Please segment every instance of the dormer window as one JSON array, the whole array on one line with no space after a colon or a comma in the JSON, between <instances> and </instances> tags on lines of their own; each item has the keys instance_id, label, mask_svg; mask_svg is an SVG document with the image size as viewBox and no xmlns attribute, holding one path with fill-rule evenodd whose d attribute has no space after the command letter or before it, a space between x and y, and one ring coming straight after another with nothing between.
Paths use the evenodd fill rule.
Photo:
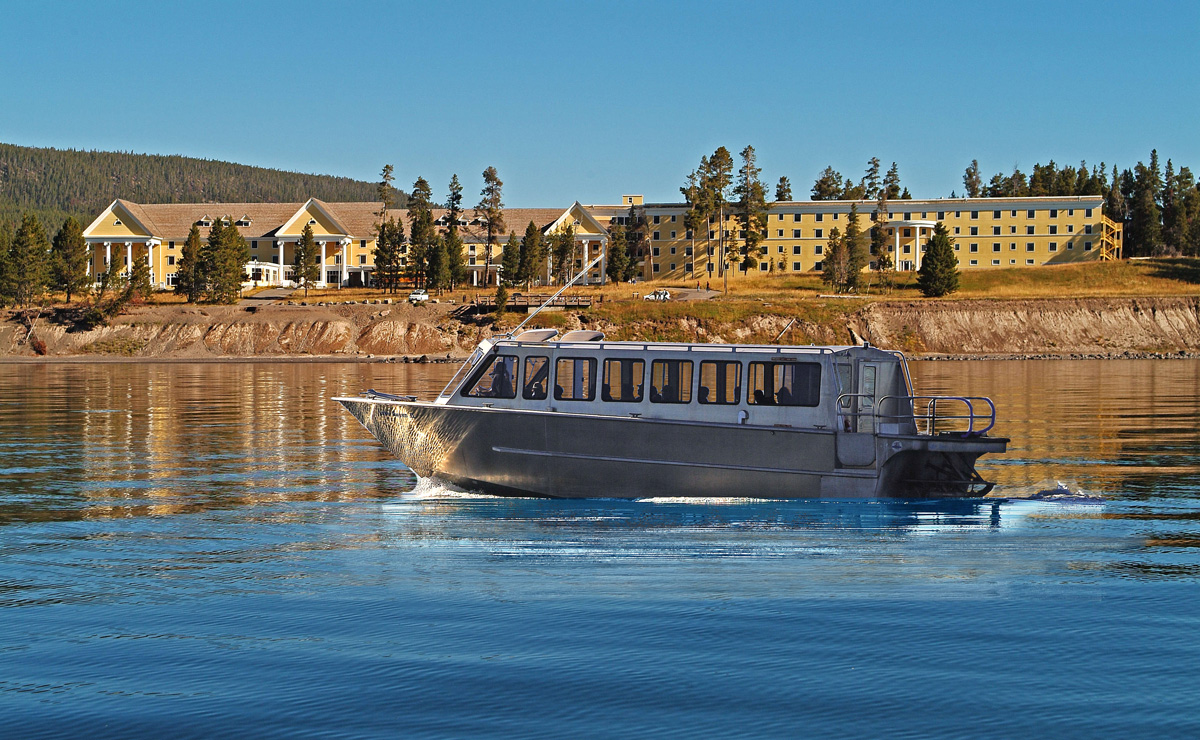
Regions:
<instances>
[{"instance_id":1,"label":"dormer window","mask_svg":"<svg viewBox=\"0 0 1200 740\"><path fill-rule=\"evenodd\" d=\"M241 227L249 227L251 224L251 219L246 215L245 215L235 223L236 226Z\"/></svg>"},{"instance_id":2,"label":"dormer window","mask_svg":"<svg viewBox=\"0 0 1200 740\"><path fill-rule=\"evenodd\" d=\"M212 227L213 223L212 219L208 215L204 215L196 224L201 227Z\"/></svg>"},{"instance_id":3,"label":"dormer window","mask_svg":"<svg viewBox=\"0 0 1200 740\"><path fill-rule=\"evenodd\" d=\"M230 219L227 217L223 217L221 220L222 225L226 227L230 226Z\"/></svg>"}]
</instances>

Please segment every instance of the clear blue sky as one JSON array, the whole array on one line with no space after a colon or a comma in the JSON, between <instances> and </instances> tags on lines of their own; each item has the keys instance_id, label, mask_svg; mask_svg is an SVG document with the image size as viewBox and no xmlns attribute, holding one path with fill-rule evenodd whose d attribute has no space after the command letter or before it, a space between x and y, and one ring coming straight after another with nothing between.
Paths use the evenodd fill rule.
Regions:
<instances>
[{"instance_id":1,"label":"clear blue sky","mask_svg":"<svg viewBox=\"0 0 1200 740\"><path fill-rule=\"evenodd\" d=\"M5 40L0 46L0 141L25 145L179 154L375 180L383 164L393 163L401 187L422 174L442 199L451 173L457 173L474 203L486 165L498 167L509 206L559 206L574 200L614 203L622 193L644 193L649 200L676 200L685 174L717 146L755 146L768 183L787 174L801 198L827 163L857 180L870 156L898 162L903 183L919 198L960 191L963 168L976 157L986 174L1046 161L1133 164L1156 146L1162 158L1200 170L1200 2L808 3L357 2L41 3L0 0Z\"/></svg>"}]
</instances>

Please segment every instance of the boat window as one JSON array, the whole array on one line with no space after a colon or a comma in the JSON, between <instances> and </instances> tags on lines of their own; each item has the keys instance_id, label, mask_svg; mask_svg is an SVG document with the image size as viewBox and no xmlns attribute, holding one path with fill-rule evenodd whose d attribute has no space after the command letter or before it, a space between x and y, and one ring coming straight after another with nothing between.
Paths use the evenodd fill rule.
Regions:
<instances>
[{"instance_id":1,"label":"boat window","mask_svg":"<svg viewBox=\"0 0 1200 740\"><path fill-rule=\"evenodd\" d=\"M604 373L601 394L602 400L612 402L627 402L638 403L643 400L644 390L644 378L645 362L641 360L625 358L611 358L604 360Z\"/></svg>"},{"instance_id":2,"label":"boat window","mask_svg":"<svg viewBox=\"0 0 1200 740\"><path fill-rule=\"evenodd\" d=\"M750 367L750 392L748 400L750 404L790 406L817 406L820 402L821 365L817 363L785 362L751 362Z\"/></svg>"},{"instance_id":3,"label":"boat window","mask_svg":"<svg viewBox=\"0 0 1200 740\"><path fill-rule=\"evenodd\" d=\"M543 400L547 398L549 374L549 367L548 356L528 356L525 361L524 370L523 398L529 400Z\"/></svg>"},{"instance_id":4,"label":"boat window","mask_svg":"<svg viewBox=\"0 0 1200 740\"><path fill-rule=\"evenodd\" d=\"M656 360L652 362L651 377L650 400L654 403L690 403L692 393L692 362L684 360Z\"/></svg>"},{"instance_id":5,"label":"boat window","mask_svg":"<svg viewBox=\"0 0 1200 740\"><path fill-rule=\"evenodd\" d=\"M559 400L592 401L595 396L595 374L596 360L592 358L576 358L566 357L557 359L556 366L554 399Z\"/></svg>"},{"instance_id":6,"label":"boat window","mask_svg":"<svg viewBox=\"0 0 1200 740\"><path fill-rule=\"evenodd\" d=\"M738 404L740 399L741 374L742 364L736 361L702 361L700 365L700 376L698 394L698 401L703 404Z\"/></svg>"},{"instance_id":7,"label":"boat window","mask_svg":"<svg viewBox=\"0 0 1200 740\"><path fill-rule=\"evenodd\" d=\"M477 374L464 395L472 397L499 398L511 399L516 397L516 379L517 359L516 355L497 355L492 358Z\"/></svg>"}]
</instances>

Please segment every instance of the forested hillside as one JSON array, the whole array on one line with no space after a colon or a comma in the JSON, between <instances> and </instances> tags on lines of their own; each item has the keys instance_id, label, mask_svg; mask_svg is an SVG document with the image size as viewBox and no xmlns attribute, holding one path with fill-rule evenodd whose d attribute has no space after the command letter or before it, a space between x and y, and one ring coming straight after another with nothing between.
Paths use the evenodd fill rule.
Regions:
<instances>
[{"instance_id":1,"label":"forested hillside","mask_svg":"<svg viewBox=\"0 0 1200 740\"><path fill-rule=\"evenodd\" d=\"M377 201L377 184L343 177L305 174L189 157L25 147L0 143L0 218L19 219L21 212L35 212L49 228L56 228L70 214L86 225L106 206L118 197L141 203L202 202L292 202L314 197L330 201ZM397 205L405 202L404 193L396 194Z\"/></svg>"}]
</instances>

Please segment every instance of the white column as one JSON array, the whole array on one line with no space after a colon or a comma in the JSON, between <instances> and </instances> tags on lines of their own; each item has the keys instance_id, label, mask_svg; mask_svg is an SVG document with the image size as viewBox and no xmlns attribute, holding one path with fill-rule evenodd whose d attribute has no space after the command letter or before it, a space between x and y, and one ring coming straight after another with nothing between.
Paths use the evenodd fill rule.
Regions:
<instances>
[{"instance_id":1,"label":"white column","mask_svg":"<svg viewBox=\"0 0 1200 740\"><path fill-rule=\"evenodd\" d=\"M105 251L104 268L106 272L111 262L111 242L104 242Z\"/></svg>"},{"instance_id":2,"label":"white column","mask_svg":"<svg viewBox=\"0 0 1200 740\"><path fill-rule=\"evenodd\" d=\"M281 287L284 283L284 241L282 240L277 241L278 251L278 283Z\"/></svg>"},{"instance_id":3,"label":"white column","mask_svg":"<svg viewBox=\"0 0 1200 740\"><path fill-rule=\"evenodd\" d=\"M600 273L600 285L603 286L606 280L607 247L607 239L602 236L599 245L602 252L601 256Z\"/></svg>"},{"instance_id":4,"label":"white column","mask_svg":"<svg viewBox=\"0 0 1200 740\"><path fill-rule=\"evenodd\" d=\"M893 269L898 271L901 267L900 262L900 241L899 226L893 227L895 238L895 248L894 246L895 256Z\"/></svg>"},{"instance_id":5,"label":"white column","mask_svg":"<svg viewBox=\"0 0 1200 740\"><path fill-rule=\"evenodd\" d=\"M479 269L471 270L472 284L473 287L478 287L479 283Z\"/></svg>"},{"instance_id":6,"label":"white column","mask_svg":"<svg viewBox=\"0 0 1200 740\"><path fill-rule=\"evenodd\" d=\"M348 256L346 246L344 242L340 244L341 258L341 267L339 279L339 288L347 282L347 258Z\"/></svg>"},{"instance_id":7,"label":"white column","mask_svg":"<svg viewBox=\"0 0 1200 740\"><path fill-rule=\"evenodd\" d=\"M916 269L919 270L921 261L920 242L920 226L916 226L914 234L914 264Z\"/></svg>"},{"instance_id":8,"label":"white column","mask_svg":"<svg viewBox=\"0 0 1200 740\"><path fill-rule=\"evenodd\" d=\"M146 245L147 253L147 260L150 271L150 282L153 287L155 284L155 271L154 267L155 265L153 257L153 249L154 245L153 241L148 241Z\"/></svg>"},{"instance_id":9,"label":"white column","mask_svg":"<svg viewBox=\"0 0 1200 740\"><path fill-rule=\"evenodd\" d=\"M132 242L125 242L126 252L126 267L127 275L131 276L133 267L132 252Z\"/></svg>"},{"instance_id":10,"label":"white column","mask_svg":"<svg viewBox=\"0 0 1200 740\"><path fill-rule=\"evenodd\" d=\"M324 287L326 283L326 277L325 268L327 256L326 249L326 242L320 242L321 252L321 273L319 279L319 283Z\"/></svg>"}]
</instances>

